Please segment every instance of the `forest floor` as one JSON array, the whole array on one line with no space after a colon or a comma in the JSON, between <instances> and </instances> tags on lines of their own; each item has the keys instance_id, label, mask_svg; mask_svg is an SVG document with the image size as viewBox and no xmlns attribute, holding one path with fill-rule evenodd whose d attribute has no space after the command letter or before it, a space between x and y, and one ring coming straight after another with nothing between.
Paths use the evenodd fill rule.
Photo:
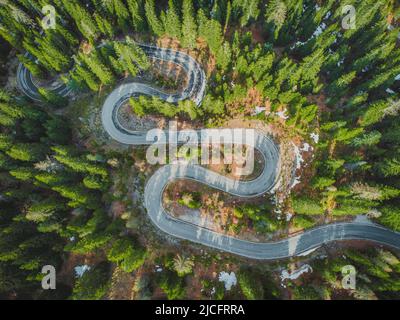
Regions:
<instances>
[{"instance_id":1,"label":"forest floor","mask_svg":"<svg viewBox=\"0 0 400 320\"><path fill-rule=\"evenodd\" d=\"M234 209L239 206L243 206L247 204L262 206L266 204L271 207L271 200L266 196L256 198L248 199L239 198L190 180L179 180L172 183L168 186L164 195L164 205L166 210L173 216L187 222L198 225L216 232L245 240L257 242L263 242L275 240L286 237L287 235L284 230L280 230L272 234L260 233L255 231L251 220L247 219L238 219L234 214ZM202 207L197 209L191 209L179 203L183 196L183 194L199 194L199 201ZM276 219L274 212L272 211L264 213ZM231 227L240 227L240 231L234 231Z\"/></svg>"}]
</instances>

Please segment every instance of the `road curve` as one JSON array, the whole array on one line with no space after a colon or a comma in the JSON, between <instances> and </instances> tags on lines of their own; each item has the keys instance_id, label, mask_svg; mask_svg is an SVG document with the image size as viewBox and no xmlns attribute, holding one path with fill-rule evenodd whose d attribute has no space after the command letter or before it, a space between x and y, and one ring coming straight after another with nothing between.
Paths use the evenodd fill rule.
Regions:
<instances>
[{"instance_id":1,"label":"road curve","mask_svg":"<svg viewBox=\"0 0 400 320\"><path fill-rule=\"evenodd\" d=\"M280 159L278 147L269 137L256 131L255 140L255 146L264 157L264 168L259 177L252 181L243 181L233 180L196 165L179 164L163 166L150 178L145 188L145 206L152 221L159 229L170 235L234 254L254 259L267 260L280 259L300 255L333 241L348 240L367 240L400 249L400 233L394 232L375 224L357 222L332 224L316 228L290 238L281 241L268 243L259 243L242 240L214 232L214 231L174 218L163 207L162 196L167 185L172 181L178 179L191 179L228 193L242 197L255 197L272 191L278 183L280 172ZM188 55L181 52L144 45L140 45L150 58L172 62L178 64L188 73L188 86L181 92L174 94L167 94L157 89L141 83L131 83L122 85L116 89L107 97L102 110L102 122L105 130L111 137L122 144L135 145L149 145L155 142L147 140L147 132L134 131L128 130L119 123L117 115L119 109L129 98L141 95L156 96L166 101L173 103L186 99L192 99L197 105L201 104L205 92L206 80L204 72L198 63ZM19 83L23 91L30 97L35 97L34 83L28 79L27 70L21 66L18 72ZM184 134L178 137L178 142L187 142ZM64 88L58 88L63 95L68 95L68 90Z\"/></svg>"},{"instance_id":2,"label":"road curve","mask_svg":"<svg viewBox=\"0 0 400 320\"><path fill-rule=\"evenodd\" d=\"M139 47L150 57L157 60L162 60L172 62L180 66L185 70L189 77L189 83L186 89L177 94L169 95L155 89L148 87L147 91L151 95L156 95L168 102L174 103L186 99L191 99L198 105L200 104L203 98L205 90L205 85L206 81L204 72L196 61L190 56L171 49L163 49L154 46L143 44L138 44ZM17 72L17 84L20 90L27 96L33 100L38 102L42 101L38 86L37 85L28 69L20 62ZM45 88L52 92L61 96L66 97L73 91L67 85L62 83L52 88ZM28 58L33 59L28 53L24 56Z\"/></svg>"},{"instance_id":3,"label":"road curve","mask_svg":"<svg viewBox=\"0 0 400 320\"><path fill-rule=\"evenodd\" d=\"M39 92L39 88L33 79L32 75L26 67L21 63L20 63L17 70L17 84L19 89L27 96L33 100L37 102L43 101ZM72 90L66 85L60 82L60 84L50 89L54 93L64 97L68 96ZM29 58L31 56L28 54L24 55Z\"/></svg>"}]
</instances>

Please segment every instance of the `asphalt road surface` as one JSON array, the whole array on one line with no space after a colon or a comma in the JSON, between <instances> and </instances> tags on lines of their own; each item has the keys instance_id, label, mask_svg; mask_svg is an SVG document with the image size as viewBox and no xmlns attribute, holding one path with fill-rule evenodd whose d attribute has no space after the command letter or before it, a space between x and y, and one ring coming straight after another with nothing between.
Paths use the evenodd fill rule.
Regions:
<instances>
[{"instance_id":1,"label":"asphalt road surface","mask_svg":"<svg viewBox=\"0 0 400 320\"><path fill-rule=\"evenodd\" d=\"M316 228L282 241L266 243L259 243L242 240L214 232L214 231L174 218L162 207L162 195L167 185L172 181L178 179L190 179L231 194L242 197L256 197L272 191L279 182L280 172L280 159L278 147L271 138L261 133L255 132L255 146L263 156L265 165L261 174L252 181L243 181L233 180L206 169L197 165L181 164L166 165L160 168L149 180L145 188L145 206L152 221L162 231L170 235L217 249L253 259L267 260L280 259L304 254L325 244L333 241L348 240L366 240L396 248L400 248L400 233L394 232L375 224L357 220L353 222L332 224ZM122 144L133 145L149 145L157 142L147 140L147 132L134 131L128 130L119 123L117 115L119 109L129 98L141 95L154 96L172 103L176 103L182 100L189 99L200 105L204 96L206 84L206 77L200 65L190 56L182 52L145 45L139 45L150 58L172 62L179 65L186 71L188 78L188 86L181 92L173 94L168 94L148 85L140 83L131 83L122 85L114 90L107 98L103 106L102 115L102 122L105 130L111 137ZM18 71L18 83L22 91L33 100L40 100L40 96L29 72L21 65ZM60 86L53 91L64 96L69 94L68 86ZM179 137L178 143L185 143L187 138L184 134ZM169 139L157 143L167 143Z\"/></svg>"},{"instance_id":2,"label":"asphalt road surface","mask_svg":"<svg viewBox=\"0 0 400 320\"><path fill-rule=\"evenodd\" d=\"M42 101L41 96L39 92L39 89L33 79L32 75L29 71L23 64L19 64L17 72L17 83L20 90L27 96L33 100L38 102ZM64 97L68 96L71 91L66 84L61 83L51 89L51 91ZM27 53L25 56L30 57Z\"/></svg>"}]
</instances>

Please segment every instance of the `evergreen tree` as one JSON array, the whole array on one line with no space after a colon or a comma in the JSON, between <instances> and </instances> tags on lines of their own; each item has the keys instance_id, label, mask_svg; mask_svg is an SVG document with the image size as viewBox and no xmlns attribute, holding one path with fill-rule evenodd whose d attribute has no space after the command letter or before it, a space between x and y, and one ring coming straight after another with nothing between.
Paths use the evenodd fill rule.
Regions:
<instances>
[{"instance_id":1,"label":"evergreen tree","mask_svg":"<svg viewBox=\"0 0 400 320\"><path fill-rule=\"evenodd\" d=\"M154 0L146 0L145 3L145 13L147 20L147 22L151 30L155 35L161 37L164 33L164 29L162 23L158 17L156 11Z\"/></svg>"},{"instance_id":2,"label":"evergreen tree","mask_svg":"<svg viewBox=\"0 0 400 320\"><path fill-rule=\"evenodd\" d=\"M196 22L194 16L194 12L192 0L183 0L182 7L182 39L181 37L182 46L190 48L194 48L196 46L197 30Z\"/></svg>"},{"instance_id":3,"label":"evergreen tree","mask_svg":"<svg viewBox=\"0 0 400 320\"><path fill-rule=\"evenodd\" d=\"M263 289L260 284L260 282L256 282L255 279L253 279L249 273L243 271L239 273L238 278L238 282L243 293L245 297L249 300L262 300L263 298Z\"/></svg>"},{"instance_id":4,"label":"evergreen tree","mask_svg":"<svg viewBox=\"0 0 400 320\"><path fill-rule=\"evenodd\" d=\"M167 296L168 300L178 300L183 298L185 293L185 290L183 284L183 279L179 277L176 273L169 271L165 271L167 272L163 272L158 278L157 281L160 287L164 292Z\"/></svg>"},{"instance_id":5,"label":"evergreen tree","mask_svg":"<svg viewBox=\"0 0 400 320\"><path fill-rule=\"evenodd\" d=\"M86 55L82 53L79 54L79 59L84 62L103 84L109 85L114 83L115 79L113 74L110 70L104 63L101 59L97 51L93 51L90 55Z\"/></svg>"},{"instance_id":6,"label":"evergreen tree","mask_svg":"<svg viewBox=\"0 0 400 320\"><path fill-rule=\"evenodd\" d=\"M135 30L139 32L144 31L145 31L146 25L144 9L144 3L143 5L144 0L127 0L127 3L131 17L132 24Z\"/></svg>"},{"instance_id":7,"label":"evergreen tree","mask_svg":"<svg viewBox=\"0 0 400 320\"><path fill-rule=\"evenodd\" d=\"M18 160L26 162L33 162L41 160L43 157L43 148L44 147L39 144L31 143L32 144L24 143L17 143L19 144L14 144L7 152L8 155L12 158L16 160Z\"/></svg>"},{"instance_id":8,"label":"evergreen tree","mask_svg":"<svg viewBox=\"0 0 400 320\"><path fill-rule=\"evenodd\" d=\"M168 3L168 9L166 13L162 15L161 19L163 22L165 32L170 36L179 39L181 38L181 24L179 14L177 9L174 3L174 0L169 0Z\"/></svg>"},{"instance_id":9,"label":"evergreen tree","mask_svg":"<svg viewBox=\"0 0 400 320\"><path fill-rule=\"evenodd\" d=\"M97 265L84 273L81 278L76 281L71 298L74 300L99 300L105 297L106 294L110 285L109 280L109 265L106 263L101 263Z\"/></svg>"},{"instance_id":10,"label":"evergreen tree","mask_svg":"<svg viewBox=\"0 0 400 320\"><path fill-rule=\"evenodd\" d=\"M256 20L258 17L260 13L260 0L233 0L232 4L232 8L233 10L239 18L241 26L243 27L247 25L250 20L252 19Z\"/></svg>"},{"instance_id":11,"label":"evergreen tree","mask_svg":"<svg viewBox=\"0 0 400 320\"><path fill-rule=\"evenodd\" d=\"M121 268L126 272L130 273L136 270L143 264L146 257L146 251L142 248L135 246L129 238L120 239L115 241L112 246L108 254L108 259L112 262L118 263Z\"/></svg>"}]
</instances>

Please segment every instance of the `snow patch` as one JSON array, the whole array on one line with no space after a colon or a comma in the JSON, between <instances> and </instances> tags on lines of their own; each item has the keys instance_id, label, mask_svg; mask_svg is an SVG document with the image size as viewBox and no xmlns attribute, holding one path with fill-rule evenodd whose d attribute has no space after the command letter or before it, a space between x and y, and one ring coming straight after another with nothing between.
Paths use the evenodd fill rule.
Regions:
<instances>
[{"instance_id":1,"label":"snow patch","mask_svg":"<svg viewBox=\"0 0 400 320\"><path fill-rule=\"evenodd\" d=\"M254 111L253 115L258 115L262 113L266 112L266 108L265 107L257 106L256 107Z\"/></svg>"},{"instance_id":2,"label":"snow patch","mask_svg":"<svg viewBox=\"0 0 400 320\"><path fill-rule=\"evenodd\" d=\"M387 87L386 92L390 94L395 94L395 93L392 89L388 88Z\"/></svg>"},{"instance_id":3,"label":"snow patch","mask_svg":"<svg viewBox=\"0 0 400 320\"><path fill-rule=\"evenodd\" d=\"M325 23L321 23L321 25L317 27L317 28L313 35L311 36L313 37L317 37L326 29L327 25Z\"/></svg>"},{"instance_id":4,"label":"snow patch","mask_svg":"<svg viewBox=\"0 0 400 320\"><path fill-rule=\"evenodd\" d=\"M293 143L294 148L295 158L295 162L296 170L300 170L301 169L303 164L305 161L303 157L302 152L309 152L313 150L313 147L307 143L304 143L302 148L301 149L294 144ZM290 188L292 189L296 186L301 183L301 177L295 177L295 178ZM315 139L314 141L318 140L316 136L313 138Z\"/></svg>"},{"instance_id":5,"label":"snow patch","mask_svg":"<svg viewBox=\"0 0 400 320\"><path fill-rule=\"evenodd\" d=\"M285 109L282 111L274 113L280 118L284 120L290 119L288 118L290 117L286 114L287 110L288 109Z\"/></svg>"},{"instance_id":6,"label":"snow patch","mask_svg":"<svg viewBox=\"0 0 400 320\"><path fill-rule=\"evenodd\" d=\"M301 167L304 162L304 158L302 157L301 150L295 145L294 144L294 149L296 160L296 168L297 170L301 169Z\"/></svg>"},{"instance_id":7,"label":"snow patch","mask_svg":"<svg viewBox=\"0 0 400 320\"><path fill-rule=\"evenodd\" d=\"M293 182L290 188L291 189L292 189L296 186L301 183L301 179L300 177L296 177Z\"/></svg>"},{"instance_id":8,"label":"snow patch","mask_svg":"<svg viewBox=\"0 0 400 320\"><path fill-rule=\"evenodd\" d=\"M324 19L329 19L331 17L332 13L331 11L328 11L327 14L326 14Z\"/></svg>"},{"instance_id":9,"label":"snow patch","mask_svg":"<svg viewBox=\"0 0 400 320\"><path fill-rule=\"evenodd\" d=\"M303 147L302 147L301 151L306 152L312 151L313 149L308 143L304 143Z\"/></svg>"},{"instance_id":10,"label":"snow patch","mask_svg":"<svg viewBox=\"0 0 400 320\"><path fill-rule=\"evenodd\" d=\"M230 274L226 272L221 272L219 276L219 281L225 283L225 288L228 292L229 291L233 288L232 287L237 285L237 278L234 272L231 272Z\"/></svg>"},{"instance_id":11,"label":"snow patch","mask_svg":"<svg viewBox=\"0 0 400 320\"><path fill-rule=\"evenodd\" d=\"M86 272L90 270L91 268L91 267L87 265L84 265L80 266L76 266L74 269L76 276L76 277L81 278L84 274Z\"/></svg>"},{"instance_id":12,"label":"snow patch","mask_svg":"<svg viewBox=\"0 0 400 320\"><path fill-rule=\"evenodd\" d=\"M306 264L301 267L301 268L296 270L291 273L290 274L288 270L283 270L280 277L282 282L282 285L284 288L285 286L283 283L286 279L294 280L298 279L301 276L306 273L312 273L313 271L312 267L310 265Z\"/></svg>"},{"instance_id":13,"label":"snow patch","mask_svg":"<svg viewBox=\"0 0 400 320\"><path fill-rule=\"evenodd\" d=\"M315 144L318 144L320 139L320 136L316 133L312 133L310 136L311 139L313 140Z\"/></svg>"},{"instance_id":14,"label":"snow patch","mask_svg":"<svg viewBox=\"0 0 400 320\"><path fill-rule=\"evenodd\" d=\"M160 273L164 270L163 269L161 266L157 265L155 267L155 271L158 273Z\"/></svg>"},{"instance_id":15,"label":"snow patch","mask_svg":"<svg viewBox=\"0 0 400 320\"><path fill-rule=\"evenodd\" d=\"M308 43L312 38L311 36L310 39L304 42L300 41L298 41L292 45L290 46L290 50L293 50L299 47L301 47Z\"/></svg>"}]
</instances>

